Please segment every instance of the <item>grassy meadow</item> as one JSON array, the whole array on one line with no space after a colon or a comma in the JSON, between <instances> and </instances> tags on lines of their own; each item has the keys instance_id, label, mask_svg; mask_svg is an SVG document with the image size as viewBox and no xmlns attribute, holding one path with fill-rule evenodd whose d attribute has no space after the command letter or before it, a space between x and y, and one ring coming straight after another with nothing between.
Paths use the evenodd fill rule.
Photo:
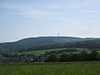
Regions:
<instances>
[{"instance_id":1,"label":"grassy meadow","mask_svg":"<svg viewBox=\"0 0 100 75\"><path fill-rule=\"evenodd\" d=\"M73 53L77 53L84 50L87 51L89 51L89 49L85 48L54 48L56 49L51 49L39 50L28 51L24 52L18 53L18 55L25 54L33 54L37 56L44 54L45 54L46 50L48 52L54 51L57 51L66 50L66 51L70 49L76 49L78 51ZM65 52L68 53L72 53L70 52Z\"/></svg>"},{"instance_id":2,"label":"grassy meadow","mask_svg":"<svg viewBox=\"0 0 100 75\"><path fill-rule=\"evenodd\" d=\"M62 63L58 62L60 63L54 62L56 63L37 63L23 64L1 64L0 67L0 75L100 75L100 62L70 62L64 63L60 62Z\"/></svg>"},{"instance_id":3,"label":"grassy meadow","mask_svg":"<svg viewBox=\"0 0 100 75\"><path fill-rule=\"evenodd\" d=\"M18 55L25 54L33 54L37 56L44 54L45 54L46 50L47 52L54 51L66 50L66 48L54 48L56 49L52 49L40 50L36 50L24 52L18 53Z\"/></svg>"}]
</instances>

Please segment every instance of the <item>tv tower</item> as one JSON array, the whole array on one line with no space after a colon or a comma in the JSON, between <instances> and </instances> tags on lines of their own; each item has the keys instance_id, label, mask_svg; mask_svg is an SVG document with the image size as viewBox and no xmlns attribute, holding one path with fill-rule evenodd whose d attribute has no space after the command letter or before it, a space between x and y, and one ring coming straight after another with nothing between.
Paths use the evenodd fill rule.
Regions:
<instances>
[{"instance_id":1,"label":"tv tower","mask_svg":"<svg viewBox=\"0 0 100 75\"><path fill-rule=\"evenodd\" d=\"M58 37L60 37L60 34L58 32Z\"/></svg>"}]
</instances>

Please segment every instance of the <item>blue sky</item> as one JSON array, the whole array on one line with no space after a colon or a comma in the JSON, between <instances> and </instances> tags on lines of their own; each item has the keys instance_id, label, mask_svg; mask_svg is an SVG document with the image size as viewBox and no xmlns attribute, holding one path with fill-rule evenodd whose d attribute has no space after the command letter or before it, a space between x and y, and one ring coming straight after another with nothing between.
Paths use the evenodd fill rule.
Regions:
<instances>
[{"instance_id":1,"label":"blue sky","mask_svg":"<svg viewBox=\"0 0 100 75\"><path fill-rule=\"evenodd\" d=\"M0 0L0 42L14 41L17 40L24 38L30 37L47 36L57 36L58 32L61 36L66 36L83 37L100 37L100 1L98 0Z\"/></svg>"}]
</instances>

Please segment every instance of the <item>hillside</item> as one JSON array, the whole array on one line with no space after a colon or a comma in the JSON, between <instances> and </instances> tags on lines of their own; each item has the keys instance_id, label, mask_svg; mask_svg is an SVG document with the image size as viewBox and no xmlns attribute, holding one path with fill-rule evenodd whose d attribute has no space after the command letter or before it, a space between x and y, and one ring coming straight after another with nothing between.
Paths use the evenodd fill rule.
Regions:
<instances>
[{"instance_id":1,"label":"hillside","mask_svg":"<svg viewBox=\"0 0 100 75\"><path fill-rule=\"evenodd\" d=\"M14 42L12 42L0 43L0 53L6 52L10 53L8 52L12 53L11 52L23 51L21 52L28 50L34 50L41 49L56 48L61 48L65 47L74 48L74 47L79 48L89 48L87 47L91 48L89 47L96 48L100 48L100 39L92 38L83 38L69 37L38 37L36 38L28 38L24 39Z\"/></svg>"},{"instance_id":2,"label":"hillside","mask_svg":"<svg viewBox=\"0 0 100 75\"><path fill-rule=\"evenodd\" d=\"M17 50L26 49L33 47L35 48L36 47L46 46L49 45L62 44L70 42L82 41L85 40L85 39L73 37L39 37L35 38L28 38L24 39L14 42L12 42L0 43L0 51L3 50L1 51L6 51L10 52L8 51L16 52Z\"/></svg>"},{"instance_id":3,"label":"hillside","mask_svg":"<svg viewBox=\"0 0 100 75\"><path fill-rule=\"evenodd\" d=\"M29 48L26 50L25 51L29 51L38 50L50 49L59 48L83 48L96 49L98 48L99 50L100 46L100 39L85 39L81 41L68 42L66 43L57 44L53 45L49 45L37 47L33 47ZM24 50L23 49L22 53L24 51ZM20 52L21 52L22 51L20 51Z\"/></svg>"},{"instance_id":4,"label":"hillside","mask_svg":"<svg viewBox=\"0 0 100 75\"><path fill-rule=\"evenodd\" d=\"M93 49L96 48L100 48L100 39L91 39L93 40L88 40L75 42L66 44L66 47L75 48L89 48Z\"/></svg>"}]
</instances>

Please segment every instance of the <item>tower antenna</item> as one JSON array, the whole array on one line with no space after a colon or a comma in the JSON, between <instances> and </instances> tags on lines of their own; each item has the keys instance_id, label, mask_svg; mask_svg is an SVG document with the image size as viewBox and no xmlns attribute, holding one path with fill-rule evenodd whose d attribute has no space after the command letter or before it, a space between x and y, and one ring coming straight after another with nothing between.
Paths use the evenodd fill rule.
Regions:
<instances>
[{"instance_id":1,"label":"tower antenna","mask_svg":"<svg viewBox=\"0 0 100 75\"><path fill-rule=\"evenodd\" d=\"M59 34L58 32L58 36L59 38Z\"/></svg>"}]
</instances>

